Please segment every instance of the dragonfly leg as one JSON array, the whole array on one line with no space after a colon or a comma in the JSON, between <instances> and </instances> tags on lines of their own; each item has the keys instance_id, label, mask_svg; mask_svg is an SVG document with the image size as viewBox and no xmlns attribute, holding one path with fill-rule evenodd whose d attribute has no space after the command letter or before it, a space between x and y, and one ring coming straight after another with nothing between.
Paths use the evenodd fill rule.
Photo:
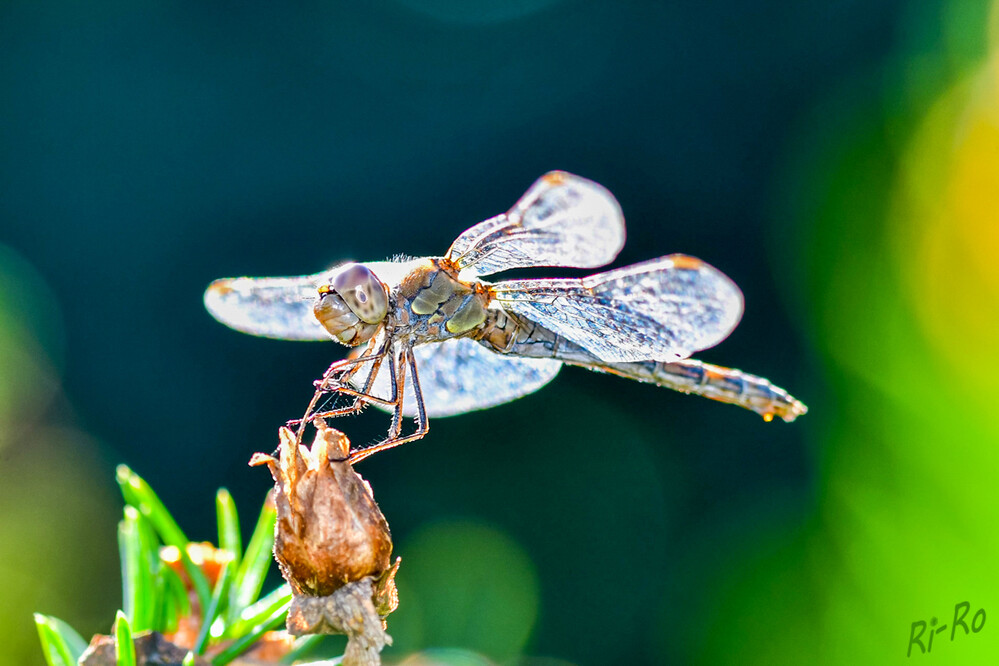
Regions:
<instances>
[{"instance_id":1,"label":"dragonfly leg","mask_svg":"<svg viewBox=\"0 0 999 666\"><path fill-rule=\"evenodd\" d=\"M358 391L348 386L338 386L332 389L326 388L323 392L333 392L355 397L350 405L336 409L313 413L308 418L312 421L318 418L331 418L358 413L369 403L374 403L386 405L394 405L393 401L384 399L371 394L371 386L385 358L384 354L374 358L369 375L363 387ZM298 424L299 420L289 421L288 425Z\"/></svg>"},{"instance_id":2,"label":"dragonfly leg","mask_svg":"<svg viewBox=\"0 0 999 666\"><path fill-rule=\"evenodd\" d=\"M376 353L372 353L372 347L367 348L357 357L344 359L334 362L327 370L321 379L313 383L318 390L328 392L334 392L338 390L343 382L355 374L363 363L376 361L382 359L386 354L385 345L381 345Z\"/></svg>"},{"instance_id":3,"label":"dragonfly leg","mask_svg":"<svg viewBox=\"0 0 999 666\"><path fill-rule=\"evenodd\" d=\"M306 424L319 416L335 416L352 413L361 409L365 401L381 401L374 396L368 394L379 367L386 355L388 348L388 341L383 339L379 345L369 345L359 356L334 362L324 374L322 379L317 382L317 388L302 418L288 421L287 426L298 425L297 437L300 442ZM319 414L313 412L321 397L328 393L342 393L355 396L355 400L349 407ZM363 363L374 363L362 392L358 392L343 384L358 371Z\"/></svg>"},{"instance_id":4,"label":"dragonfly leg","mask_svg":"<svg viewBox=\"0 0 999 666\"><path fill-rule=\"evenodd\" d=\"M398 438L401 432L402 424L402 411L404 402L406 378L406 359L410 351L408 348L403 348L398 354L393 356L391 363L393 382L392 386L393 390L394 404L393 416L389 431L389 439Z\"/></svg>"},{"instance_id":5,"label":"dragonfly leg","mask_svg":"<svg viewBox=\"0 0 999 666\"><path fill-rule=\"evenodd\" d=\"M359 391L347 386L338 386L324 389L325 392L354 396L354 400L350 406L327 411L311 413L307 418L311 421L320 418L334 417L359 412L366 404L371 403L394 407L398 402L394 399L387 399L376 396L371 393L371 388L376 375L388 354L382 354L373 362L372 367L363 387ZM389 364L392 396L396 394L396 363L393 357ZM290 423L296 424L300 421L296 420Z\"/></svg>"},{"instance_id":6,"label":"dragonfly leg","mask_svg":"<svg viewBox=\"0 0 999 666\"><path fill-rule=\"evenodd\" d=\"M349 464L354 464L374 454L424 437L429 432L429 422L427 418L425 405L419 381L415 357L411 348L406 348L402 355L405 364L401 369L400 375L404 376L407 364L413 382L413 386L417 409L416 426L416 431L408 435L400 436L402 414L404 379L400 382L396 396L398 402L394 416L392 429L389 438L372 446L352 452L348 460Z\"/></svg>"}]
</instances>

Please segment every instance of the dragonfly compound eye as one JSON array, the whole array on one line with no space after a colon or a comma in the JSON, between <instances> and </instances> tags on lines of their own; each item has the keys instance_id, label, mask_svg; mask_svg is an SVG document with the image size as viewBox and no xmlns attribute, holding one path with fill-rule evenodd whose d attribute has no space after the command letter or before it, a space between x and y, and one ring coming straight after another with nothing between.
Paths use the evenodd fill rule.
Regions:
<instances>
[{"instance_id":1,"label":"dragonfly compound eye","mask_svg":"<svg viewBox=\"0 0 999 666\"><path fill-rule=\"evenodd\" d=\"M388 305L385 287L372 271L362 264L348 264L337 274L332 283L332 289L339 295L354 314L362 321L368 324L379 324L387 314Z\"/></svg>"},{"instance_id":2,"label":"dragonfly compound eye","mask_svg":"<svg viewBox=\"0 0 999 666\"><path fill-rule=\"evenodd\" d=\"M323 327L340 341L348 345L353 344L359 327L362 323L338 294L327 287L320 287L319 296L315 302L313 308L314 315Z\"/></svg>"}]
</instances>

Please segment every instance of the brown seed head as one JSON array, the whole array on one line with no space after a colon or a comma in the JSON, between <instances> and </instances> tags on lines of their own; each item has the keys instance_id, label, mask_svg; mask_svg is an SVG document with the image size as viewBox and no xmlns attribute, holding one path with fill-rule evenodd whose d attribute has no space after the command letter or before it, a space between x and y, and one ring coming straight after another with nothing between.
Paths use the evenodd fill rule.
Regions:
<instances>
[{"instance_id":1,"label":"brown seed head","mask_svg":"<svg viewBox=\"0 0 999 666\"><path fill-rule=\"evenodd\" d=\"M310 450L297 444L295 434L288 428L281 428L278 457L256 454L250 465L267 464L275 481L274 499L277 509L276 535L274 552L282 573L296 594L314 596L328 596L348 582L357 581L368 576L379 576L389 567L392 545L388 524L374 500L369 486L346 461L350 446L349 439L317 419L316 437Z\"/></svg>"}]
</instances>

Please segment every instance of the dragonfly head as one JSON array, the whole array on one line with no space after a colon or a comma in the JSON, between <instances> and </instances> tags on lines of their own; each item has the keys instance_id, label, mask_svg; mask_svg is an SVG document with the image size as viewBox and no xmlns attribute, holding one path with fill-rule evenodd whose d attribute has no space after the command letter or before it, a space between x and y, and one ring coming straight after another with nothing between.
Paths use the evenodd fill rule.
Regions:
<instances>
[{"instance_id":1,"label":"dragonfly head","mask_svg":"<svg viewBox=\"0 0 999 666\"><path fill-rule=\"evenodd\" d=\"M321 285L313 309L316 317L326 330L341 342L349 346L355 346L370 340L387 314L388 308L387 288L372 271L362 264L347 264L338 271L327 285Z\"/></svg>"}]
</instances>

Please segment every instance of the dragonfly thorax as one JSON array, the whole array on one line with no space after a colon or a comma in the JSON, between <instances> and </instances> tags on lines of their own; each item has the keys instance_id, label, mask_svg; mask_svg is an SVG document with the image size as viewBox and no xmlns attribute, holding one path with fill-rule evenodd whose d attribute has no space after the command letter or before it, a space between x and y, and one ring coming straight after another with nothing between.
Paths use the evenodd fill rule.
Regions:
<instances>
[{"instance_id":1,"label":"dragonfly thorax","mask_svg":"<svg viewBox=\"0 0 999 666\"><path fill-rule=\"evenodd\" d=\"M412 271L402 282L394 295L395 307L394 323L400 332L404 331L417 343L439 341L461 336L479 327L486 321L488 298L484 286L479 283L469 283L460 280L437 260L431 260Z\"/></svg>"}]
</instances>

